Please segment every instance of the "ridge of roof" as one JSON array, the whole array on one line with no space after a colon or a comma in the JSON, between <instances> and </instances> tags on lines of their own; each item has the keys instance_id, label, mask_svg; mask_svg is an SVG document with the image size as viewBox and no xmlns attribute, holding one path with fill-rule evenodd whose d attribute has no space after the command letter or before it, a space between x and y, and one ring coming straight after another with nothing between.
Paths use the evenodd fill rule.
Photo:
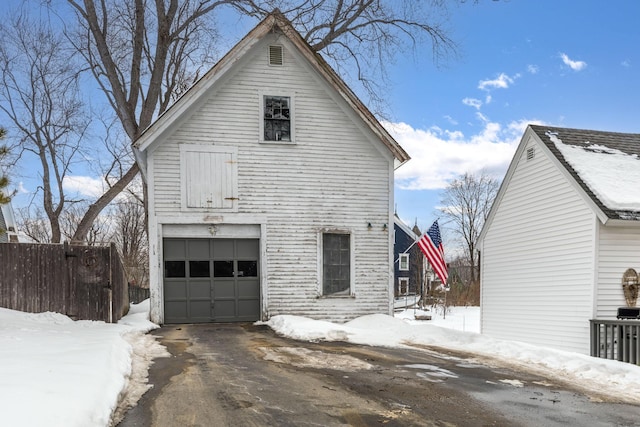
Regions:
<instances>
[{"instance_id":1,"label":"ridge of roof","mask_svg":"<svg viewBox=\"0 0 640 427\"><path fill-rule=\"evenodd\" d=\"M244 50L253 45L252 41L256 41L277 28L281 32L297 47L299 51L325 79L329 81L341 96L369 127L373 132L390 151L397 160L402 164L410 160L410 156L395 140L362 102L318 52L314 51L293 25L279 9L274 9L233 47L210 69L184 93L147 128L140 135L137 140L132 143L135 148L140 148L160 122L174 115L181 115L177 111L182 104L189 103L190 99L195 98L199 88L207 87L207 81L211 81L213 77L234 64L233 58Z\"/></svg>"}]
</instances>

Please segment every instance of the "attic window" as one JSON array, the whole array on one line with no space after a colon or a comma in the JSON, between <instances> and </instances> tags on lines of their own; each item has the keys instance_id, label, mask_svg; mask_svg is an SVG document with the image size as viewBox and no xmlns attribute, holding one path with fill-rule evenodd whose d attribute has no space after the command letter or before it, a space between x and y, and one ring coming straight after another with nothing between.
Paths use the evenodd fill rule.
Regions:
<instances>
[{"instance_id":1,"label":"attic window","mask_svg":"<svg viewBox=\"0 0 640 427\"><path fill-rule=\"evenodd\" d=\"M269 48L269 65L282 66L283 64L283 47L280 45L270 45Z\"/></svg>"},{"instance_id":2,"label":"attic window","mask_svg":"<svg viewBox=\"0 0 640 427\"><path fill-rule=\"evenodd\" d=\"M535 155L535 151L533 147L527 149L527 153L526 155L527 161L530 161L534 159Z\"/></svg>"},{"instance_id":3,"label":"attic window","mask_svg":"<svg viewBox=\"0 0 640 427\"><path fill-rule=\"evenodd\" d=\"M287 96L272 96L266 95L264 98L264 108L263 141L281 141L292 142L291 127L291 98Z\"/></svg>"}]
</instances>

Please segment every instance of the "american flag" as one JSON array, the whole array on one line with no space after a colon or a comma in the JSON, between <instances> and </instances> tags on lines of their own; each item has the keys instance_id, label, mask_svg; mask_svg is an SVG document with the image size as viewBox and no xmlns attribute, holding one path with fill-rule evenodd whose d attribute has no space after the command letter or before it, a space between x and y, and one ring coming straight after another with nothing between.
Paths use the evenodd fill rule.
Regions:
<instances>
[{"instance_id":1,"label":"american flag","mask_svg":"<svg viewBox=\"0 0 640 427\"><path fill-rule=\"evenodd\" d=\"M448 276L447 266L444 260L444 250L437 220L436 220L424 235L418 240L418 245L431 265L434 271L440 279L444 286L446 285Z\"/></svg>"}]
</instances>

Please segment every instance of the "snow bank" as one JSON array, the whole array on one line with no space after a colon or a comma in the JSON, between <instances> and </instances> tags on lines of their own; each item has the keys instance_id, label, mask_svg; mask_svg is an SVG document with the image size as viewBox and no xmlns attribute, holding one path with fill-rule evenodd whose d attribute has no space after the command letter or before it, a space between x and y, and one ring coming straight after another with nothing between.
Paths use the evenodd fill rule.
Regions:
<instances>
[{"instance_id":1,"label":"snow bank","mask_svg":"<svg viewBox=\"0 0 640 427\"><path fill-rule=\"evenodd\" d=\"M125 317L119 325L93 321L74 321L63 315L55 313L26 313L0 308L0 414L3 426L57 426L74 427L107 426L122 394L128 387L133 374L134 359L138 361L137 371L146 371L152 357L166 353L154 339L143 334L157 326L147 320L148 302L132 306L131 314Z\"/></svg>"},{"instance_id":2,"label":"snow bank","mask_svg":"<svg viewBox=\"0 0 640 427\"><path fill-rule=\"evenodd\" d=\"M508 364L552 378L566 381L586 390L590 390L601 395L609 395L614 399L640 404L640 366L573 353L535 346L520 342L499 340L474 332L463 331L434 325L428 321L415 321L408 310L397 318L379 314L360 317L344 324L336 324L295 316L275 316L266 323L277 333L299 340L316 341L320 340L333 341L337 340L366 345L396 347L432 346L469 353L473 356ZM458 319L453 323L458 324L461 316L468 317L466 324L473 329L478 322L475 311L459 308L452 314L446 314L451 319ZM446 324L440 316L434 316L434 323L442 322Z\"/></svg>"}]
</instances>

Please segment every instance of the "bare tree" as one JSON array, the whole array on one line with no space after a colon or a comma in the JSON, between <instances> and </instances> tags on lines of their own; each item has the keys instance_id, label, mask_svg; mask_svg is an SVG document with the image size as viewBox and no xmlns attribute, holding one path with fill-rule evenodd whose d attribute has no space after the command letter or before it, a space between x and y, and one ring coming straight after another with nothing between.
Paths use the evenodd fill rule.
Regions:
<instances>
[{"instance_id":1,"label":"bare tree","mask_svg":"<svg viewBox=\"0 0 640 427\"><path fill-rule=\"evenodd\" d=\"M151 4L143 0L83 1L68 0L78 19L79 29L68 38L83 56L95 78L117 116L130 141L135 141L142 131L151 124L156 115L162 113L183 89L198 78L200 68L212 62L207 60L205 45L211 46L213 32L204 18L220 5L230 3L230 0L210 1L172 0L168 2L156 1ZM138 165L133 161L118 181L112 184L106 192L90 206L79 225L73 240L82 241L101 211L119 194L123 191L139 172Z\"/></svg>"},{"instance_id":2,"label":"bare tree","mask_svg":"<svg viewBox=\"0 0 640 427\"><path fill-rule=\"evenodd\" d=\"M434 62L438 63L456 52L456 45L448 35L445 25L447 18L447 1L385 0L271 0L265 1L246 0L231 3L240 13L260 19L277 8L288 17L313 50L321 52L341 76L354 86L358 86L368 98L368 104L378 115L385 114L388 82L386 71L388 64L393 64L398 55L421 51L423 46L430 46Z\"/></svg>"},{"instance_id":3,"label":"bare tree","mask_svg":"<svg viewBox=\"0 0 640 427\"><path fill-rule=\"evenodd\" d=\"M138 286L144 287L148 287L148 252L145 215L145 209L141 199L130 193L119 199L116 203L112 213L113 223L114 231L113 229L112 239L116 244L122 258L126 275L129 282Z\"/></svg>"},{"instance_id":4,"label":"bare tree","mask_svg":"<svg viewBox=\"0 0 640 427\"><path fill-rule=\"evenodd\" d=\"M25 207L17 209L17 220L21 233L28 237L32 241L38 243L47 243L51 242L51 238L50 225L47 220L44 212L39 208L30 209L29 207Z\"/></svg>"},{"instance_id":5,"label":"bare tree","mask_svg":"<svg viewBox=\"0 0 640 427\"><path fill-rule=\"evenodd\" d=\"M66 240L71 241L77 228L85 213L88 207L88 202L84 201L67 206L60 219L63 236ZM83 241L77 243L82 243L89 246L104 245L110 243L111 229L111 224L108 214L99 217L92 223L90 228Z\"/></svg>"},{"instance_id":6,"label":"bare tree","mask_svg":"<svg viewBox=\"0 0 640 427\"><path fill-rule=\"evenodd\" d=\"M70 26L67 13L58 2L46 2L54 13L58 13L68 41L82 57L131 143L145 129L214 62L216 41L215 19L224 6L242 16L260 19L277 8L288 18L314 50L321 52L350 84L359 83L375 104L384 100L386 65L400 54L420 51L423 46L430 46L435 60L455 53L455 45L442 25L447 15L448 1L378 0L159 0L152 2L144 0L65 0L77 19L77 26ZM79 129L80 105L70 96L77 93L77 76L58 77L58 84L40 92L20 89L18 71L7 66L8 86L22 101L32 100L39 111L26 121L18 120L19 113L9 101L7 110L14 113L14 121L31 124L21 129L34 144L33 152L40 157L43 168L43 206L51 224L51 240L58 241L61 235L59 219L67 201L62 189L62 183L71 163L61 159L70 159L81 147L73 142ZM85 241L101 211L124 190L139 172L138 165L128 156L129 161L114 164L116 173L104 175L108 185L105 193L88 206L72 237L73 241ZM57 66L58 56L64 56L69 67L79 69L73 62L73 55L51 34L29 26L23 21L11 25L21 36L27 58L41 66L48 57ZM61 110L50 106L61 95L70 108ZM36 44L24 35L40 37L44 43ZM40 76L37 81L51 82L51 74ZM63 147L62 151L51 152L53 147ZM48 48L55 44L59 47L53 52ZM53 91L57 88L64 89L59 95Z\"/></svg>"},{"instance_id":7,"label":"bare tree","mask_svg":"<svg viewBox=\"0 0 640 427\"><path fill-rule=\"evenodd\" d=\"M32 20L22 14L12 18L10 24L0 27L0 108L10 119L20 141L21 153L31 153L39 159L42 197L42 206L49 222L50 242L60 243L62 235L60 219L65 207L74 201L67 199L62 184L74 161L77 161L82 148L81 143L89 122L79 95L79 76L74 58L74 52L70 50L63 35L55 33L46 21Z\"/></svg>"},{"instance_id":8,"label":"bare tree","mask_svg":"<svg viewBox=\"0 0 640 427\"><path fill-rule=\"evenodd\" d=\"M184 90L198 77L202 68L212 64L212 56L207 53L216 43L213 21L221 6L230 6L242 16L261 18L276 8L282 10L315 51L321 51L344 76L350 69L355 69L355 78L374 99L383 100L382 82L375 77L385 76L385 65L400 52L420 48L425 40L429 41L436 59L455 51L455 46L440 23L445 15L447 2L443 0L428 2L408 0L171 0L150 2L143 0L66 0L78 18L78 30L69 34L69 39L81 53L131 141L135 141L144 129ZM92 223L103 209L132 181L139 171L137 164L133 162L120 179L89 207L74 236L74 240L83 240Z\"/></svg>"},{"instance_id":9,"label":"bare tree","mask_svg":"<svg viewBox=\"0 0 640 427\"><path fill-rule=\"evenodd\" d=\"M466 173L451 182L444 191L441 200L442 207L441 211L446 220L446 224L461 241L469 268L469 276L472 282L478 282L479 260L477 246L478 238L499 188L499 181L488 175L486 171L482 171L475 175Z\"/></svg>"}]
</instances>

